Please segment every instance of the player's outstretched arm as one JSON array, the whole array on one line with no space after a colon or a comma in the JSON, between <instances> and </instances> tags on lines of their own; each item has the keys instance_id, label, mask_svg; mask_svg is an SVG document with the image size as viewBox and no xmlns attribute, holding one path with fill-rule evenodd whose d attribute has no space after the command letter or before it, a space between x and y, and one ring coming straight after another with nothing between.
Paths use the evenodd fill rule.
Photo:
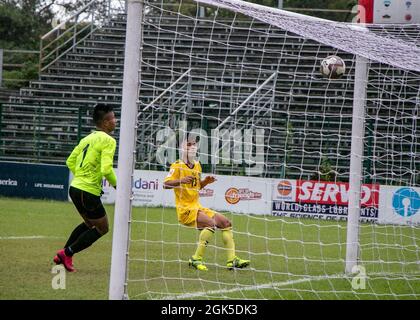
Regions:
<instances>
[{"instance_id":1,"label":"player's outstretched arm","mask_svg":"<svg viewBox=\"0 0 420 320\"><path fill-rule=\"evenodd\" d=\"M202 180L200 182L200 189L201 189L208 185L209 184L213 183L214 182L218 180L213 176L207 176Z\"/></svg>"}]
</instances>

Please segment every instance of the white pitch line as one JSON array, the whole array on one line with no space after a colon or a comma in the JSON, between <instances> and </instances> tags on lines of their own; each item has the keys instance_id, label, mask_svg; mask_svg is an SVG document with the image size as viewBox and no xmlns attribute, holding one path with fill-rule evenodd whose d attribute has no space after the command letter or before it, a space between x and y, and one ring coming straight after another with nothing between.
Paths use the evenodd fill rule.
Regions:
<instances>
[{"instance_id":1,"label":"white pitch line","mask_svg":"<svg viewBox=\"0 0 420 320\"><path fill-rule=\"evenodd\" d=\"M306 282L340 278L341 279L346 276L342 274L336 274L338 275L325 276L321 276L308 278L304 278L296 280L292 280L284 282L278 282L262 284L261 285L249 286L227 289L214 290L205 292L198 292L190 293L174 296L169 296L162 298L165 299L173 300L178 299L185 299L189 298L202 297L208 295L216 295L223 294L232 293L240 291L250 291L264 289L274 289L280 287L292 285Z\"/></svg>"},{"instance_id":2,"label":"white pitch line","mask_svg":"<svg viewBox=\"0 0 420 320\"><path fill-rule=\"evenodd\" d=\"M24 240L41 239L56 239L60 237L44 236L40 236L40 235L38 236L8 236L0 237L0 240Z\"/></svg>"}]
</instances>

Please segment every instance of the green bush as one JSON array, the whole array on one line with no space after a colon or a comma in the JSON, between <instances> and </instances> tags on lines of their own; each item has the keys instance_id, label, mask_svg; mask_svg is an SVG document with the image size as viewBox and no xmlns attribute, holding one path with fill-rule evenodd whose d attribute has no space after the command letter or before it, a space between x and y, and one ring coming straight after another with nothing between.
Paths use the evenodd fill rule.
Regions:
<instances>
[{"instance_id":1,"label":"green bush","mask_svg":"<svg viewBox=\"0 0 420 320\"><path fill-rule=\"evenodd\" d=\"M37 62L28 61L22 64L24 65L19 70L3 71L3 86L10 89L18 89L28 85L30 80L34 80L38 78L38 66Z\"/></svg>"}]
</instances>

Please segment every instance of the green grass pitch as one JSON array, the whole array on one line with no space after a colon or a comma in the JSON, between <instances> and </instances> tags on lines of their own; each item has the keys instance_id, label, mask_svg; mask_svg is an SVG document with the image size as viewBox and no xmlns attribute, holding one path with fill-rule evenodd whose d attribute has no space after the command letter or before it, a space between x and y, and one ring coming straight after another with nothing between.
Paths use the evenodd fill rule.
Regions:
<instances>
[{"instance_id":1,"label":"green grass pitch","mask_svg":"<svg viewBox=\"0 0 420 320\"><path fill-rule=\"evenodd\" d=\"M420 229L415 227L377 226L364 223L361 228L361 259L367 273L365 289L352 290L352 279L343 275L345 254L346 224L342 222L288 219L277 217L250 216L226 214L233 223L237 254L252 261L251 268L246 270L229 271L224 266L226 261L220 233L216 233L204 259L210 271L199 272L188 267L186 260L194 253L198 231L180 226L177 222L175 210L168 208L134 208L131 235L128 290L130 299L159 299L163 298L196 299L420 299L420 276L419 251ZM110 221L110 232L91 247L75 256L74 263L78 272L66 275L66 289L53 290L52 285L52 259L56 250L62 247L71 231L81 220L71 203L63 202L0 198L0 299L107 299L110 272L113 206L106 206Z\"/></svg>"}]
</instances>

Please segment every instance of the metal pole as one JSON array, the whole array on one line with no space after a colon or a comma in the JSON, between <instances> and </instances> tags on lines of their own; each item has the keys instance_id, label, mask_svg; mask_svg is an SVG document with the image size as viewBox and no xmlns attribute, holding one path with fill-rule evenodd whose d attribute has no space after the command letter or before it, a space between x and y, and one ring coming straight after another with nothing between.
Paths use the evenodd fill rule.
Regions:
<instances>
[{"instance_id":1,"label":"metal pole","mask_svg":"<svg viewBox=\"0 0 420 320\"><path fill-rule=\"evenodd\" d=\"M190 75L191 69L189 69L184 73L175 81L168 87L157 97L151 102L141 111L142 113L146 111L151 107L153 107L155 103L159 101L167 92L171 91L172 88L182 80L185 76Z\"/></svg>"},{"instance_id":2,"label":"metal pole","mask_svg":"<svg viewBox=\"0 0 420 320\"><path fill-rule=\"evenodd\" d=\"M79 106L78 109L78 123L77 138L77 142L79 143L81 139L82 123L82 106Z\"/></svg>"},{"instance_id":3,"label":"metal pole","mask_svg":"<svg viewBox=\"0 0 420 320\"><path fill-rule=\"evenodd\" d=\"M77 36L78 17L80 16L76 16L74 25L73 38L72 52L75 52L76 48Z\"/></svg>"},{"instance_id":4,"label":"metal pole","mask_svg":"<svg viewBox=\"0 0 420 320\"><path fill-rule=\"evenodd\" d=\"M278 0L278 7L279 9L283 9L283 0Z\"/></svg>"},{"instance_id":5,"label":"metal pole","mask_svg":"<svg viewBox=\"0 0 420 320\"><path fill-rule=\"evenodd\" d=\"M129 225L131 217L132 184L135 156L136 129L138 88L140 73L141 49L141 40L143 12L143 0L129 0L126 33L123 87L122 98L122 104L120 128L118 164L118 182L116 196L112 250L111 271L109 293L109 299L118 300L128 298L126 290L127 268L129 237Z\"/></svg>"},{"instance_id":6,"label":"metal pole","mask_svg":"<svg viewBox=\"0 0 420 320\"><path fill-rule=\"evenodd\" d=\"M3 105L4 104L0 103L0 142L3 141L2 138L2 119L3 109ZM4 153L4 141L0 148L0 154L3 155Z\"/></svg>"},{"instance_id":7,"label":"metal pole","mask_svg":"<svg viewBox=\"0 0 420 320\"><path fill-rule=\"evenodd\" d=\"M355 80L353 104L352 129L351 150L350 167L349 194L347 230L346 257L345 273L349 274L353 273L353 267L357 266L359 257L359 224L362 174L363 144L364 131L365 111L366 91L368 76L368 62L366 58L357 55L356 60Z\"/></svg>"},{"instance_id":8,"label":"metal pole","mask_svg":"<svg viewBox=\"0 0 420 320\"><path fill-rule=\"evenodd\" d=\"M3 69L3 49L0 49L0 87L2 87L2 83Z\"/></svg>"},{"instance_id":9,"label":"metal pole","mask_svg":"<svg viewBox=\"0 0 420 320\"><path fill-rule=\"evenodd\" d=\"M39 64L38 72L40 76L41 73L43 68L42 64L43 60L43 41L41 37L40 42L39 59L39 61L38 66Z\"/></svg>"},{"instance_id":10,"label":"metal pole","mask_svg":"<svg viewBox=\"0 0 420 320\"><path fill-rule=\"evenodd\" d=\"M199 6L199 16L200 18L204 18L205 16L205 7L201 6Z\"/></svg>"},{"instance_id":11,"label":"metal pole","mask_svg":"<svg viewBox=\"0 0 420 320\"><path fill-rule=\"evenodd\" d=\"M258 92L268 84L271 80L277 76L277 72L275 72L268 78L255 90L232 112L221 124L220 123L216 129L217 130L218 130L223 127L223 125L229 121L232 117L251 100ZM274 80L274 84L276 83Z\"/></svg>"},{"instance_id":12,"label":"metal pole","mask_svg":"<svg viewBox=\"0 0 420 320\"><path fill-rule=\"evenodd\" d=\"M371 173L372 168L373 144L374 126L373 119L369 119L367 123L368 130L367 147L366 154L366 158L364 162L363 161L364 167L364 183L369 183L369 185L372 181L372 171Z\"/></svg>"}]
</instances>

